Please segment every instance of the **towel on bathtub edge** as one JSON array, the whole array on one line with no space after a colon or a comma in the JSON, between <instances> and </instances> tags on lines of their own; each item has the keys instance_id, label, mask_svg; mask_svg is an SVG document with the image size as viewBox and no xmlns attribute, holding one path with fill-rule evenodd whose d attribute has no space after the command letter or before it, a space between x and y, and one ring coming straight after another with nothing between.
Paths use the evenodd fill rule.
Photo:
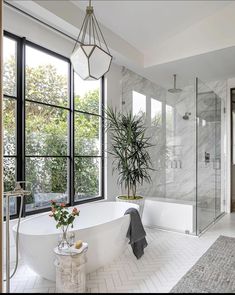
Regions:
<instances>
[{"instance_id":1,"label":"towel on bathtub edge","mask_svg":"<svg viewBox=\"0 0 235 295\"><path fill-rule=\"evenodd\" d=\"M129 208L125 213L125 215L130 214L130 224L127 233L126 237L130 239L129 244L131 244L131 245L133 252L137 259L141 258L144 253L144 249L148 244L145 237L146 235L138 210L134 208Z\"/></svg>"}]
</instances>

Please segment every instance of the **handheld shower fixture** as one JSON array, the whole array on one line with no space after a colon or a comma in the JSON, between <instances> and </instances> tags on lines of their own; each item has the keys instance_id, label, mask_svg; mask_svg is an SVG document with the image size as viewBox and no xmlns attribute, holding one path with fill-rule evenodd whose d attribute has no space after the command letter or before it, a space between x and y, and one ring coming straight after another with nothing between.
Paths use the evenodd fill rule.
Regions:
<instances>
[{"instance_id":1,"label":"handheld shower fixture","mask_svg":"<svg viewBox=\"0 0 235 295\"><path fill-rule=\"evenodd\" d=\"M176 74L173 75L174 79L174 87L170 89L168 89L168 93L169 92L174 94L182 92L182 89L178 88L176 88Z\"/></svg>"}]
</instances>

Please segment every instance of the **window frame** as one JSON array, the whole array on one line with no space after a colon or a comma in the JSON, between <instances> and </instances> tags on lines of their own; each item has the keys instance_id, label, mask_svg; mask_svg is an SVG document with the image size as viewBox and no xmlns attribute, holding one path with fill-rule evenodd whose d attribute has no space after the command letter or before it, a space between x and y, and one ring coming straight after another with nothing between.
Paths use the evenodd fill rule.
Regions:
<instances>
[{"instance_id":1,"label":"window frame","mask_svg":"<svg viewBox=\"0 0 235 295\"><path fill-rule=\"evenodd\" d=\"M100 114L93 113L75 110L74 105L74 74L70 60L70 59L53 51L27 40L4 30L4 36L15 41L17 50L16 54L17 64L17 77L16 81L17 85L16 92L16 97L2 94L4 98L16 100L16 156L4 156L4 158L11 157L16 157L16 181L24 181L26 176L26 158L58 158L66 158L69 164L68 169L68 178L67 182L68 194L68 201L67 206L72 206L105 199L105 166L105 129L104 108L105 104L104 93L104 76L100 80ZM76 157L74 149L75 123L74 116L77 112L89 115L100 117L100 137L101 141L100 144L101 152L99 156L78 156L83 157L99 158L101 162L100 181L100 195L96 197L92 197L84 200L75 201L74 174L75 176L74 163ZM48 103L33 100L25 98L25 85L26 51L26 45L64 61L68 62L68 106L58 106ZM26 117L26 103L34 103L38 105L42 105L69 111L68 118L68 152L67 156L61 155L54 156L52 155L26 155L26 139L25 135ZM24 201L23 212L23 217L27 216L50 211L50 207L37 209L30 211L26 211L26 204ZM20 204L20 199L17 197L17 214L11 215L11 219L18 218L19 216Z\"/></svg>"}]
</instances>

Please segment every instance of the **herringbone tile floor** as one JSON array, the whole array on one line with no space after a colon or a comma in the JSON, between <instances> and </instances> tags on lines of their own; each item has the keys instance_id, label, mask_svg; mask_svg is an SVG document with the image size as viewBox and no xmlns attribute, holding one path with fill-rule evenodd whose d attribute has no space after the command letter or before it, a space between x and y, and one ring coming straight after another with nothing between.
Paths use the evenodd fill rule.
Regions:
<instances>
[{"instance_id":1,"label":"herringbone tile floor","mask_svg":"<svg viewBox=\"0 0 235 295\"><path fill-rule=\"evenodd\" d=\"M235 214L226 215L226 216L206 232L203 236L199 238L171 232L161 231L154 229L146 229L147 233L148 246L145 250L145 255L139 260L136 259L129 246L124 254L115 261L108 265L87 276L87 293L167 293L194 264L221 234L229 236L235 236ZM33 272L21 261L19 269L17 273L11 282L11 292L37 293L55 293L55 284L39 277Z\"/></svg>"}]
</instances>

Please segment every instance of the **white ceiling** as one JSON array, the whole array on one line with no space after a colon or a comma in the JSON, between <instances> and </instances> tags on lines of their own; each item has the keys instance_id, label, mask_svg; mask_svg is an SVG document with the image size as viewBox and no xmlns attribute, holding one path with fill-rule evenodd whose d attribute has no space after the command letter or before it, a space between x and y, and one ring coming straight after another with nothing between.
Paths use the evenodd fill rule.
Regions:
<instances>
[{"instance_id":1,"label":"white ceiling","mask_svg":"<svg viewBox=\"0 0 235 295\"><path fill-rule=\"evenodd\" d=\"M138 0L134 1L98 0L93 0L92 3L94 7L96 16L114 57L114 62L127 67L134 71L167 88L172 88L172 74L178 74L178 87L189 84L196 75L205 81L235 77L235 37L234 33L235 21L235 1L156 1ZM77 37L88 1L80 0L56 0L33 0L29 1L7 0L20 8L71 35ZM147 58L152 59L152 63L146 63ZM160 59L155 63L154 58Z\"/></svg>"},{"instance_id":2,"label":"white ceiling","mask_svg":"<svg viewBox=\"0 0 235 295\"><path fill-rule=\"evenodd\" d=\"M122 1L110 0L112 1L93 0L92 4L94 8L97 19L105 26L109 28L144 54L148 53L150 47L152 49L159 46L163 42L205 18L215 13L232 2L228 1L149 1L145 0L139 1ZM82 1L78 0L72 2L84 11L89 1Z\"/></svg>"},{"instance_id":3,"label":"white ceiling","mask_svg":"<svg viewBox=\"0 0 235 295\"><path fill-rule=\"evenodd\" d=\"M235 76L235 46L220 50L219 50L204 54L191 57L168 63L163 64L153 67L144 70L144 75L154 82L168 89L173 87L173 74L176 73L177 75L177 87L181 88L182 87L189 85L193 83L195 79L195 77L199 77L202 81L207 82L212 81L223 80L228 79Z\"/></svg>"}]
</instances>

